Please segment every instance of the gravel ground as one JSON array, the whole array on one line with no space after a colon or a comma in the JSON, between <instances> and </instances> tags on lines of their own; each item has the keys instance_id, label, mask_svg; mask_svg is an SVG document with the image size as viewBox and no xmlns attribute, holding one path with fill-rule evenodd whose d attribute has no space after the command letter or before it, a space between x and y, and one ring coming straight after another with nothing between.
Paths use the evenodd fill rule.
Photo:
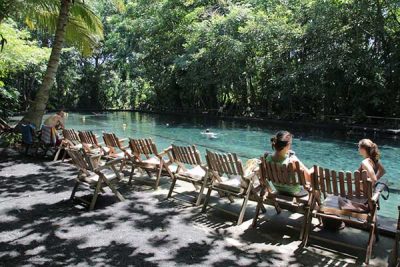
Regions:
<instances>
[{"instance_id":1,"label":"gravel ground","mask_svg":"<svg viewBox=\"0 0 400 267\"><path fill-rule=\"evenodd\" d=\"M101 195L94 211L89 212L69 200L70 193L74 184L75 168L69 164L21 156L10 150L0 150L0 266L58 265L93 266L182 266L186 265L205 266L359 266L364 258L364 251L352 251L346 248L336 248L323 243L317 243L298 251L298 232L301 216L285 212L277 216L270 207L267 212L269 220L263 219L258 229L252 229L250 225L254 210L253 202L247 209L246 222L239 226L235 226L235 218L215 209L211 209L205 214L201 213L199 208L190 204L190 192L193 187L180 183L173 198L165 200L170 180L163 178L160 189L155 191L149 186L139 181L129 187L125 181L118 184L118 188L127 200L118 203L111 193ZM383 237L376 247L371 265L386 266L388 254L393 244L393 240ZM367 233L347 229L339 233L321 233L355 244L367 240ZM231 206L215 198L210 202L237 211L240 201ZM81 190L79 194L87 195L91 191Z\"/></svg>"}]
</instances>

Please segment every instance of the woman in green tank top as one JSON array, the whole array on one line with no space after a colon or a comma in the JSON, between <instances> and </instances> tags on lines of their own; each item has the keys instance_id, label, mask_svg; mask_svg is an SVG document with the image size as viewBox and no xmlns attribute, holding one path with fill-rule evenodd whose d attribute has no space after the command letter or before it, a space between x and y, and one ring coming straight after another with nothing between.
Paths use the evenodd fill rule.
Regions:
<instances>
[{"instance_id":1,"label":"woman in green tank top","mask_svg":"<svg viewBox=\"0 0 400 267\"><path fill-rule=\"evenodd\" d=\"M312 169L308 169L295 155L291 148L292 141L293 137L292 134L287 131L279 131L275 136L271 138L271 143L274 153L266 155L266 162L272 162L280 164L286 164L292 163L299 162L300 168L304 171L306 180L308 182L310 182L310 176L312 172ZM273 184L273 185L277 191L285 193L292 195L296 195L302 191L301 185L289 185L277 184Z\"/></svg>"}]
</instances>

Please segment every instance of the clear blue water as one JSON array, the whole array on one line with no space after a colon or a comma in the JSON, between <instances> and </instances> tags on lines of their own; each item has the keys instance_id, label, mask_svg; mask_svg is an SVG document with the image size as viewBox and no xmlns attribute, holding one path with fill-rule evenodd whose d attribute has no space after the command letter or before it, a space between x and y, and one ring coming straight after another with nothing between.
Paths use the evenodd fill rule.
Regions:
<instances>
[{"instance_id":1,"label":"clear blue water","mask_svg":"<svg viewBox=\"0 0 400 267\"><path fill-rule=\"evenodd\" d=\"M156 143L160 150L168 147L171 143L188 145L195 144L204 156L205 149L237 153L244 161L250 158L260 157L266 150L271 151L269 140L278 129L277 127L230 121L184 116L158 115L133 112L112 112L96 114L70 113L66 123L66 127L78 130L92 130L101 136L103 132L113 132L123 139L129 137L136 138L151 137ZM295 128L291 125L286 125L285 130L291 131L295 136L293 143L293 149L298 157L309 167L315 164L328 168L353 171L357 169L362 159L358 154L357 144L359 139L366 137L373 139L379 145L382 156L382 162L387 172L385 178L389 180L392 188L400 189L400 173L398 159L400 152L400 142L371 136L344 136L339 133ZM397 218L397 205L399 204L400 196L399 192L392 192L388 201L382 200L379 214L388 217ZM218 134L218 139L209 139L200 133L207 128ZM126 123L126 129L122 125Z\"/></svg>"}]
</instances>

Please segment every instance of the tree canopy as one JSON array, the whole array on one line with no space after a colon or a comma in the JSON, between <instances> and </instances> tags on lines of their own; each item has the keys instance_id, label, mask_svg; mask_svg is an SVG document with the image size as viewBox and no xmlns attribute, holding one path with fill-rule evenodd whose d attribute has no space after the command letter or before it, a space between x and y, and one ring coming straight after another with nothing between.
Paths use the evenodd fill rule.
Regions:
<instances>
[{"instance_id":1,"label":"tree canopy","mask_svg":"<svg viewBox=\"0 0 400 267\"><path fill-rule=\"evenodd\" d=\"M242 114L248 109L270 115L285 116L294 112L311 114L318 117L326 115L347 115L362 117L366 115L400 116L399 66L400 58L400 7L395 0L262 0L150 0L131 0L126 2L124 13L103 1L93 3L93 10L101 18L104 30L104 38L89 57L79 54L75 48L64 48L61 58L61 63L54 88L51 92L48 108L64 107L74 109L132 108L146 106L156 108L184 108L215 109L221 106L234 114ZM26 85L15 86L21 81L8 71L2 79L6 82L1 89L9 91L12 87L23 93ZM36 45L43 47L50 43L48 35L31 30L31 40L37 39ZM29 70L21 68L16 71L26 79L33 77ZM20 111L29 106L20 93ZM5 72L1 64L4 51L0 56L0 74ZM20 32L26 31L15 17ZM32 57L36 58L36 50L31 50ZM81 35L77 29L74 34Z\"/></svg>"}]
</instances>

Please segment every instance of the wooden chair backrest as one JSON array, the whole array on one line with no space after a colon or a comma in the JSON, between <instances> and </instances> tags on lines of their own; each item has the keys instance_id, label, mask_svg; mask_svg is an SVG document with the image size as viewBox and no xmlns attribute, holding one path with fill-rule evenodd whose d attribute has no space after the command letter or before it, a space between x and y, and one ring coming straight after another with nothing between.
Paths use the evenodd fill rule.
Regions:
<instances>
[{"instance_id":1,"label":"wooden chair backrest","mask_svg":"<svg viewBox=\"0 0 400 267\"><path fill-rule=\"evenodd\" d=\"M278 184L289 185L300 185L305 186L306 184L305 175L304 171L300 169L300 164L297 160L295 163L291 163L287 165L285 164L280 164L272 162L268 162L265 157L261 157L260 160L261 161L260 166L260 182L262 186L267 186L267 181Z\"/></svg>"},{"instance_id":2,"label":"wooden chair backrest","mask_svg":"<svg viewBox=\"0 0 400 267\"><path fill-rule=\"evenodd\" d=\"M229 175L238 175L242 176L244 175L242 163L235 153L217 153L206 150L206 158L208 166L210 170L216 172L220 175L226 174Z\"/></svg>"},{"instance_id":3,"label":"wooden chair backrest","mask_svg":"<svg viewBox=\"0 0 400 267\"><path fill-rule=\"evenodd\" d=\"M79 136L77 132L73 129L63 129L63 137L68 140L74 143L80 142L81 141Z\"/></svg>"},{"instance_id":4,"label":"wooden chair backrest","mask_svg":"<svg viewBox=\"0 0 400 267\"><path fill-rule=\"evenodd\" d=\"M66 149L68 154L71 158L75 166L79 168L80 170L85 171L90 170L91 168L88 161L86 161L83 154L80 150L71 148L67 148L69 149Z\"/></svg>"},{"instance_id":5,"label":"wooden chair backrest","mask_svg":"<svg viewBox=\"0 0 400 267\"><path fill-rule=\"evenodd\" d=\"M150 158L152 154L153 155L158 155L157 147L151 138L147 138L149 139L129 139L129 145L131 150L133 154L139 157L143 154L146 158Z\"/></svg>"},{"instance_id":6,"label":"wooden chair backrest","mask_svg":"<svg viewBox=\"0 0 400 267\"><path fill-rule=\"evenodd\" d=\"M345 197L351 200L353 198L365 198L369 200L371 199L373 192L373 185L372 181L368 178L367 171L363 170L362 172L356 170L353 174L350 172L337 171L321 168L323 167L314 166L314 172L312 176L312 188L322 193L326 197L329 193L338 196Z\"/></svg>"},{"instance_id":7,"label":"wooden chair backrest","mask_svg":"<svg viewBox=\"0 0 400 267\"><path fill-rule=\"evenodd\" d=\"M180 146L172 145L172 154L175 161L185 164L194 165L200 165L202 164L200 154L198 150L196 149L195 145L189 146Z\"/></svg>"},{"instance_id":8,"label":"wooden chair backrest","mask_svg":"<svg viewBox=\"0 0 400 267\"><path fill-rule=\"evenodd\" d=\"M78 149L74 148L66 148L67 152L71 158L74 163L74 165L80 169L82 171L86 173L89 171L95 171L95 170L99 165L101 157L101 154L88 154L83 150Z\"/></svg>"},{"instance_id":9,"label":"wooden chair backrest","mask_svg":"<svg viewBox=\"0 0 400 267\"><path fill-rule=\"evenodd\" d=\"M82 143L93 145L99 146L99 144L96 135L91 131L78 131L79 137Z\"/></svg>"},{"instance_id":10,"label":"wooden chair backrest","mask_svg":"<svg viewBox=\"0 0 400 267\"><path fill-rule=\"evenodd\" d=\"M103 138L104 142L107 147L120 148L121 146L120 142L117 136L113 133L103 133Z\"/></svg>"}]
</instances>

